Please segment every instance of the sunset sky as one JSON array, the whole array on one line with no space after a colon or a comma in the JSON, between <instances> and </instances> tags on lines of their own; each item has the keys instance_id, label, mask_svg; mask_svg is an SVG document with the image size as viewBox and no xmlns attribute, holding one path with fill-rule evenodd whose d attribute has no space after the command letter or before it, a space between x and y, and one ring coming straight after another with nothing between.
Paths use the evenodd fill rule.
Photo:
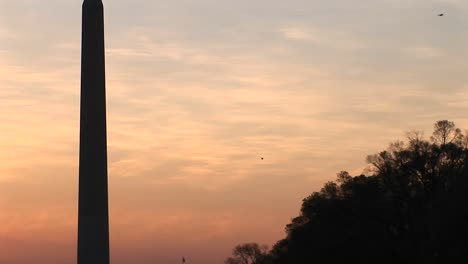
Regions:
<instances>
[{"instance_id":1,"label":"sunset sky","mask_svg":"<svg viewBox=\"0 0 468 264\"><path fill-rule=\"evenodd\" d=\"M468 127L468 0L183 0L105 0L109 186L111 262L117 264L180 263L183 255L190 264L221 264L237 243L251 242L272 245L284 236L284 227L299 211L302 199L320 188L342 169L358 175L366 168L365 155L376 153L411 130L423 130L429 138L435 120L450 119L463 129ZM76 263L81 15L81 0L0 0L0 264L71 264Z\"/></svg>"}]
</instances>

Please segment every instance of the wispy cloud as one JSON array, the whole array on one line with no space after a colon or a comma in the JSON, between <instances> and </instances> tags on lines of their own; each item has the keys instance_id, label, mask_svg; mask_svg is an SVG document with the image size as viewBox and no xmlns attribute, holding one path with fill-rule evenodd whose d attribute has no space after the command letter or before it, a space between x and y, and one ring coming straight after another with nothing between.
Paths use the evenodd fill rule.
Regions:
<instances>
[{"instance_id":1,"label":"wispy cloud","mask_svg":"<svg viewBox=\"0 0 468 264\"><path fill-rule=\"evenodd\" d=\"M338 31L331 29L320 29L316 27L292 26L284 26L279 29L279 31L283 36L285 38L290 40L303 41L336 49L354 50L362 47L362 43L361 43L348 33L342 31Z\"/></svg>"},{"instance_id":2,"label":"wispy cloud","mask_svg":"<svg viewBox=\"0 0 468 264\"><path fill-rule=\"evenodd\" d=\"M15 38L15 33L5 28L0 27L0 39L4 39L3 40L7 39L11 39Z\"/></svg>"},{"instance_id":3,"label":"wispy cloud","mask_svg":"<svg viewBox=\"0 0 468 264\"><path fill-rule=\"evenodd\" d=\"M412 47L404 48L404 52L409 56L421 59L430 59L439 58L443 56L444 55L443 51L439 49L434 47L424 46L416 46Z\"/></svg>"}]
</instances>

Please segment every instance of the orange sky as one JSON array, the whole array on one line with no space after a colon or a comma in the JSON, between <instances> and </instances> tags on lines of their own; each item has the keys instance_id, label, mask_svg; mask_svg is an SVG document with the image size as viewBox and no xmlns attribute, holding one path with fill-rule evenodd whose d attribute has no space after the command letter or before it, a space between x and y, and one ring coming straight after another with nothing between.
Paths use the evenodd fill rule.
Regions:
<instances>
[{"instance_id":1,"label":"orange sky","mask_svg":"<svg viewBox=\"0 0 468 264\"><path fill-rule=\"evenodd\" d=\"M271 245L284 236L284 226L298 213L302 200L343 169L359 175L366 167L365 156L383 150L392 140L402 139L406 130L424 130L429 137L434 122L441 119L453 120L460 128L468 128L467 43L468 2L453 0L363 0L358 3L342 0L247 1L171 0L104 1L106 13L106 38L111 256L113 264L179 263L183 254L192 263L221 264L236 244L251 241ZM50 0L50 7L37 0L0 1L0 263L16 264L75 263L76 258L81 5L80 1ZM442 18L435 15L442 12L448 14Z\"/></svg>"}]
</instances>

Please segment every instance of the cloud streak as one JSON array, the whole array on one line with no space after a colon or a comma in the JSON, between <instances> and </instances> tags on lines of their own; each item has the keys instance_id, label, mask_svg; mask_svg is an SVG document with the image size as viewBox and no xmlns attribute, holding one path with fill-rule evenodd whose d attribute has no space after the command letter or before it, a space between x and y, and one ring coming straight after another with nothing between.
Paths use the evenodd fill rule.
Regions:
<instances>
[{"instance_id":1,"label":"cloud streak","mask_svg":"<svg viewBox=\"0 0 468 264\"><path fill-rule=\"evenodd\" d=\"M298 26L286 26L279 29L279 33L280 31L286 39L299 41L303 41L335 49L354 50L362 48L362 45L346 32L342 32L330 30L321 30L318 28L309 28Z\"/></svg>"}]
</instances>

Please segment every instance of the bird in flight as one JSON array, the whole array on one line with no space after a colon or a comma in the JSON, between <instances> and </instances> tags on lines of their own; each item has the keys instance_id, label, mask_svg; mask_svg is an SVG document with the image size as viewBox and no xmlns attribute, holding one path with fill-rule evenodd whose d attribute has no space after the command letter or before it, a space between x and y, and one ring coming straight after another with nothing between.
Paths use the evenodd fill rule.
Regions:
<instances>
[{"instance_id":1,"label":"bird in flight","mask_svg":"<svg viewBox=\"0 0 468 264\"><path fill-rule=\"evenodd\" d=\"M441 13L437 15L440 16L440 17L445 15L442 13Z\"/></svg>"}]
</instances>

